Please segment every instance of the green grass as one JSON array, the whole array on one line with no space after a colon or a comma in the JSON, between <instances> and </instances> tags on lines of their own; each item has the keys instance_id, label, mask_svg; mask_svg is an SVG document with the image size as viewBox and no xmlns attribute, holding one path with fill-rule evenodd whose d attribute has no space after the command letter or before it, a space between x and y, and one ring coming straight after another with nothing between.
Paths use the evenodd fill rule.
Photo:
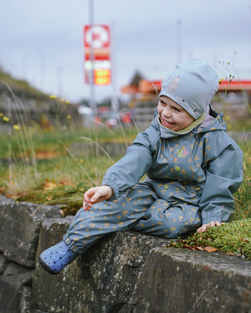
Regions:
<instances>
[{"instance_id":1,"label":"green grass","mask_svg":"<svg viewBox=\"0 0 251 313\"><path fill-rule=\"evenodd\" d=\"M98 143L107 142L126 142L130 144L137 134L137 130L133 128L129 129L124 133L119 129L111 131L101 128L91 130L83 129L68 130L65 132L54 131L46 132L38 130L28 139L26 135L22 141L20 131L15 131L10 135L5 135L4 139L0 148L0 154L4 162L0 163L0 193L13 197L17 201L24 201L42 204L64 204L64 215L74 214L81 208L83 200L83 193L92 186L100 185L106 170L113 164L109 157L100 155L96 156L74 156L71 151L71 145L76 142L90 143L89 142L78 138L83 137L90 138ZM123 155L111 158L116 162ZM55 188L46 188L48 183ZM100 149L95 147L94 152ZM35 163L34 165L33 154L35 157ZM11 160L9 163L9 154Z\"/></svg>"},{"instance_id":2,"label":"green grass","mask_svg":"<svg viewBox=\"0 0 251 313\"><path fill-rule=\"evenodd\" d=\"M106 156L90 157L76 158L75 160L70 156L66 156L38 162L36 172L32 166L28 167L18 164L12 164L10 169L12 173L10 181L9 176L9 168L5 165L0 165L0 174L1 178L0 187L0 193L13 197L17 202L31 202L41 204L64 204L65 215L70 214L75 215L82 205L84 192L93 186L101 184L104 173L112 164L110 160ZM113 159L116 161L120 158L118 157Z\"/></svg>"},{"instance_id":3,"label":"green grass","mask_svg":"<svg viewBox=\"0 0 251 313\"><path fill-rule=\"evenodd\" d=\"M35 129L31 127L27 129L24 127L19 130L12 130L11 135L0 133L1 142L0 149L0 154L1 158L9 158L9 148L11 145L11 153L14 158L19 159L25 155L30 156L32 152L30 145L32 142L32 148L36 151L49 151L54 152L58 155L65 155L65 149L62 149L62 144L59 142L62 141L67 148L74 142L85 142L79 137L86 137L98 142L98 143L107 142L117 142L124 143L125 141L129 144L131 143L137 134L137 130L135 128L131 128L125 131L125 136L120 128L112 130L112 133L106 129L101 127L91 130L82 128L80 129L70 129L57 131L55 128L49 131L45 131L38 127ZM28 132L28 137L25 133Z\"/></svg>"},{"instance_id":4,"label":"green grass","mask_svg":"<svg viewBox=\"0 0 251 313\"><path fill-rule=\"evenodd\" d=\"M232 123L232 121L231 120L226 122L229 131L240 132L250 132L251 130L251 120L250 116L247 116L247 118L242 120L236 121Z\"/></svg>"},{"instance_id":5,"label":"green grass","mask_svg":"<svg viewBox=\"0 0 251 313\"><path fill-rule=\"evenodd\" d=\"M245 143L239 144L239 145L243 152L243 181L238 191L234 194L235 204L235 209L233 213L230 218L230 221L241 220L239 219L247 218L251 219L251 164L251 144L249 141L249 144Z\"/></svg>"},{"instance_id":6,"label":"green grass","mask_svg":"<svg viewBox=\"0 0 251 313\"><path fill-rule=\"evenodd\" d=\"M214 227L208 228L206 232L200 233L195 233L186 239L178 239L177 242L172 242L167 246L177 248L189 248L193 250L203 250L207 247L213 247L217 249L217 251L229 254L230 255L236 255L240 257L243 256L247 260L251 261L251 219L242 219L229 223L223 224L219 227Z\"/></svg>"},{"instance_id":7,"label":"green grass","mask_svg":"<svg viewBox=\"0 0 251 313\"><path fill-rule=\"evenodd\" d=\"M0 165L0 176L1 178L0 189L2 193L16 195L33 191L47 179L58 183L65 179L70 180L71 184L75 186L84 182L87 184L93 184L84 171L83 168L95 182L95 184L99 185L106 170L112 164L107 156L90 157L77 157L75 161L65 148L58 140L62 141L67 148L74 142L81 141L77 138L84 136L92 138L99 142L106 141L123 142L124 138L122 130L115 130L115 136L109 131L100 129L93 131L83 129L79 130L71 130L64 133L56 132L44 132L40 131L33 135L32 143L36 158L39 152L44 152L45 160L36 161L36 166L32 165L31 151L27 142L22 143L20 137L17 141L17 133L10 136L6 135L4 140L0 146L0 155L5 159L5 163ZM240 145L244 153L244 180L239 190L234 196L235 198L236 208L231 217L231 221L246 218L251 218L251 205L250 201L251 197L251 149L250 144L244 143ZM137 133L135 129L127 130L126 138L129 144L134 139ZM9 150L11 145L11 161L10 165L8 164ZM53 158L47 160L46 152L51 153ZM21 152L24 151L28 160L24 160ZM119 157L113 160L115 161L120 158ZM33 197L34 202L37 200Z\"/></svg>"}]
</instances>

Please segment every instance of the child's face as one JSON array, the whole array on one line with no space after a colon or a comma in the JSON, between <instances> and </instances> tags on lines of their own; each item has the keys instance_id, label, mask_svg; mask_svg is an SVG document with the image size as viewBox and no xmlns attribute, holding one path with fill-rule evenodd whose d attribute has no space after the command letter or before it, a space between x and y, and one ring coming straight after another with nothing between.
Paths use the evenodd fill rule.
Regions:
<instances>
[{"instance_id":1,"label":"child's face","mask_svg":"<svg viewBox=\"0 0 251 313\"><path fill-rule=\"evenodd\" d=\"M195 119L186 112L181 106L171 99L165 96L160 96L158 105L157 109L160 119L162 125L170 129L171 130L176 132L185 128L191 124L194 120Z\"/></svg>"}]
</instances>

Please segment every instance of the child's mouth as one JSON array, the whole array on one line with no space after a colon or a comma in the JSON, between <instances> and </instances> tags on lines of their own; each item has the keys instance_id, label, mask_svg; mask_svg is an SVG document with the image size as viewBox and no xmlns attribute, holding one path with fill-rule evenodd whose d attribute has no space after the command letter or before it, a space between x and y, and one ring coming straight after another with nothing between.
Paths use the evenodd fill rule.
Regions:
<instances>
[{"instance_id":1,"label":"child's mouth","mask_svg":"<svg viewBox=\"0 0 251 313\"><path fill-rule=\"evenodd\" d=\"M166 121L162 119L162 125L168 128L172 128L175 124L176 123L173 123Z\"/></svg>"}]
</instances>

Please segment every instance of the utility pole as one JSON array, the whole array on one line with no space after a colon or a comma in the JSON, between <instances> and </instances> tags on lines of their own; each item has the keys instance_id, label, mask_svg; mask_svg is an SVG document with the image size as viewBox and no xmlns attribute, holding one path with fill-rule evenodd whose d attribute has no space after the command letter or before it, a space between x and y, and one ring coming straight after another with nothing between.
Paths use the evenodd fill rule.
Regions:
<instances>
[{"instance_id":1,"label":"utility pole","mask_svg":"<svg viewBox=\"0 0 251 313\"><path fill-rule=\"evenodd\" d=\"M22 60L22 71L23 79L27 81L28 83L28 59L29 55L28 54L24 54L26 55L23 55Z\"/></svg>"},{"instance_id":2,"label":"utility pole","mask_svg":"<svg viewBox=\"0 0 251 313\"><path fill-rule=\"evenodd\" d=\"M176 37L177 43L177 63L183 62L182 61L182 20L178 20L176 21L177 25L177 39Z\"/></svg>"},{"instance_id":3,"label":"utility pole","mask_svg":"<svg viewBox=\"0 0 251 313\"><path fill-rule=\"evenodd\" d=\"M40 89L43 90L44 88L44 71L45 67L44 60L44 52L42 48L37 48L37 51L39 55L39 64L40 80Z\"/></svg>"},{"instance_id":4,"label":"utility pole","mask_svg":"<svg viewBox=\"0 0 251 313\"><path fill-rule=\"evenodd\" d=\"M62 84L62 68L63 67L60 66L56 67L57 74L58 78L57 76L58 88L58 96L62 98L63 97Z\"/></svg>"}]
</instances>

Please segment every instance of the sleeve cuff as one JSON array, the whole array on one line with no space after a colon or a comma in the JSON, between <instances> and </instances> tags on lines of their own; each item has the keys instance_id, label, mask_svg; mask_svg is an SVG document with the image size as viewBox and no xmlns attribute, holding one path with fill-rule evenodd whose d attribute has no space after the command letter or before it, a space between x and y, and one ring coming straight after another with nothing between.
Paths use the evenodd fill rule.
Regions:
<instances>
[{"instance_id":1,"label":"sleeve cuff","mask_svg":"<svg viewBox=\"0 0 251 313\"><path fill-rule=\"evenodd\" d=\"M109 199L113 200L116 199L120 196L119 191L119 187L114 184L110 181L108 180L106 180L102 182L102 186L104 186L105 185L110 187L113 191L113 196Z\"/></svg>"},{"instance_id":2,"label":"sleeve cuff","mask_svg":"<svg viewBox=\"0 0 251 313\"><path fill-rule=\"evenodd\" d=\"M209 216L209 217L202 219L202 225L207 224L211 222L217 222L217 221L221 223L222 220L220 216Z\"/></svg>"}]
</instances>

